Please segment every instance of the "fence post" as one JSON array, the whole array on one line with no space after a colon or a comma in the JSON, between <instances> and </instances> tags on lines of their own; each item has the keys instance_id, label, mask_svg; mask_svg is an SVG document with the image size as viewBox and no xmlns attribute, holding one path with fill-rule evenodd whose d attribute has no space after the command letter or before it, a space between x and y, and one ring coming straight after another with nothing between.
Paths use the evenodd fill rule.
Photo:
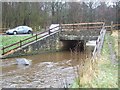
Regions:
<instances>
[{"instance_id":1,"label":"fence post","mask_svg":"<svg viewBox=\"0 0 120 90\"><path fill-rule=\"evenodd\" d=\"M22 45L22 41L20 39L20 48Z\"/></svg>"},{"instance_id":2,"label":"fence post","mask_svg":"<svg viewBox=\"0 0 120 90\"><path fill-rule=\"evenodd\" d=\"M73 25L73 31L74 29L74 23Z\"/></svg>"},{"instance_id":3,"label":"fence post","mask_svg":"<svg viewBox=\"0 0 120 90\"><path fill-rule=\"evenodd\" d=\"M49 28L48 32L50 35L51 32Z\"/></svg>"},{"instance_id":4,"label":"fence post","mask_svg":"<svg viewBox=\"0 0 120 90\"><path fill-rule=\"evenodd\" d=\"M106 28L105 27L105 23L103 23L102 29Z\"/></svg>"},{"instance_id":5,"label":"fence post","mask_svg":"<svg viewBox=\"0 0 120 90\"><path fill-rule=\"evenodd\" d=\"M36 35L36 42L37 40L37 33Z\"/></svg>"},{"instance_id":6,"label":"fence post","mask_svg":"<svg viewBox=\"0 0 120 90\"><path fill-rule=\"evenodd\" d=\"M112 34L113 26L113 21L111 21L111 32Z\"/></svg>"},{"instance_id":7,"label":"fence post","mask_svg":"<svg viewBox=\"0 0 120 90\"><path fill-rule=\"evenodd\" d=\"M61 32L62 30L62 25L60 23L59 28Z\"/></svg>"},{"instance_id":8,"label":"fence post","mask_svg":"<svg viewBox=\"0 0 120 90\"><path fill-rule=\"evenodd\" d=\"M4 56L4 45L2 50L3 50L2 56L3 54Z\"/></svg>"}]
</instances>

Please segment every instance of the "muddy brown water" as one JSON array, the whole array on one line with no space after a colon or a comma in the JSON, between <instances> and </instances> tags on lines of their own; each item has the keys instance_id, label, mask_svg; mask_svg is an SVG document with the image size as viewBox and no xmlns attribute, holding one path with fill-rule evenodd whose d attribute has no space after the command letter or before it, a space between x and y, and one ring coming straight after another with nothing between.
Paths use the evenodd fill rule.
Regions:
<instances>
[{"instance_id":1,"label":"muddy brown water","mask_svg":"<svg viewBox=\"0 0 120 90\"><path fill-rule=\"evenodd\" d=\"M75 67L77 67L79 65L77 61L73 59L71 59L71 53L68 51L63 51L65 52L61 52L49 53L36 55L28 56L18 57L20 58L24 58L32 60L32 64L28 66L16 65L16 58L3 59L2 62L2 87L5 88L51 88L49 87L57 88L61 88L68 87L72 84L75 79L77 75ZM78 57L86 59L85 58L87 54L86 53L82 53L78 55L80 56Z\"/></svg>"}]
</instances>

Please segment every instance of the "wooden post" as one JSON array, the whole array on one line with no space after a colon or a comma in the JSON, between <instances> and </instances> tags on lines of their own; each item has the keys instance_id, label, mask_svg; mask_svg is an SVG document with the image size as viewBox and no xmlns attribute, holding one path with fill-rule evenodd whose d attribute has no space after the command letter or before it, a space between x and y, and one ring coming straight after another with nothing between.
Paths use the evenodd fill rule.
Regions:
<instances>
[{"instance_id":1,"label":"wooden post","mask_svg":"<svg viewBox=\"0 0 120 90\"><path fill-rule=\"evenodd\" d=\"M22 45L22 41L20 39L20 48Z\"/></svg>"},{"instance_id":2,"label":"wooden post","mask_svg":"<svg viewBox=\"0 0 120 90\"><path fill-rule=\"evenodd\" d=\"M37 40L37 33L36 35L36 42Z\"/></svg>"},{"instance_id":3,"label":"wooden post","mask_svg":"<svg viewBox=\"0 0 120 90\"><path fill-rule=\"evenodd\" d=\"M113 21L111 21L111 33L112 35L113 25Z\"/></svg>"},{"instance_id":4,"label":"wooden post","mask_svg":"<svg viewBox=\"0 0 120 90\"><path fill-rule=\"evenodd\" d=\"M62 31L62 25L60 23L59 25L60 29L59 27L60 31Z\"/></svg>"},{"instance_id":5,"label":"wooden post","mask_svg":"<svg viewBox=\"0 0 120 90\"><path fill-rule=\"evenodd\" d=\"M2 56L3 54L4 56L4 46L2 50L3 50Z\"/></svg>"},{"instance_id":6,"label":"wooden post","mask_svg":"<svg viewBox=\"0 0 120 90\"><path fill-rule=\"evenodd\" d=\"M84 51L86 51L86 40L83 41L84 47Z\"/></svg>"},{"instance_id":7,"label":"wooden post","mask_svg":"<svg viewBox=\"0 0 120 90\"><path fill-rule=\"evenodd\" d=\"M50 29L48 30L49 34L51 33Z\"/></svg>"},{"instance_id":8,"label":"wooden post","mask_svg":"<svg viewBox=\"0 0 120 90\"><path fill-rule=\"evenodd\" d=\"M73 31L74 29L74 23L73 25Z\"/></svg>"}]
</instances>

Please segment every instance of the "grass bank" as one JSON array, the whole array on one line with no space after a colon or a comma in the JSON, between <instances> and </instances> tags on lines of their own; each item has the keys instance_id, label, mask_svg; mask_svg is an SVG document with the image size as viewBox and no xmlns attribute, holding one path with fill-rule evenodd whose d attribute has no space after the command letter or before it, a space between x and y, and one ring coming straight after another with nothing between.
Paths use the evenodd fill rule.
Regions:
<instances>
[{"instance_id":1,"label":"grass bank","mask_svg":"<svg viewBox=\"0 0 120 90\"><path fill-rule=\"evenodd\" d=\"M73 84L71 87L74 88L118 88L118 66L116 63L115 65L111 63L110 56L110 51L108 45L108 41L111 40L112 40L112 44L114 49L117 55L118 51L117 53L118 46L117 44L118 40L116 35L113 35L113 32L112 35L111 35L107 33L105 37L104 45L103 46L102 50L101 57L96 59L97 60L91 61L92 60L87 60L84 65L85 66L81 68L83 69L82 71L80 70L78 71L82 74L79 75L79 78L80 80L77 79Z\"/></svg>"},{"instance_id":2,"label":"grass bank","mask_svg":"<svg viewBox=\"0 0 120 90\"><path fill-rule=\"evenodd\" d=\"M7 46L8 46L15 43L21 41L19 40L23 40L32 36L33 35L1 35L0 38L1 41L0 46L1 48ZM16 47L20 45L18 44L9 48L5 49L5 51L11 50ZM24 41L24 43L25 43L25 42Z\"/></svg>"},{"instance_id":3,"label":"grass bank","mask_svg":"<svg viewBox=\"0 0 120 90\"><path fill-rule=\"evenodd\" d=\"M23 40L31 36L31 35L22 36L18 35L4 35L0 36L0 37L2 41L1 46L5 46L4 47L15 43L21 41L19 40Z\"/></svg>"}]
</instances>

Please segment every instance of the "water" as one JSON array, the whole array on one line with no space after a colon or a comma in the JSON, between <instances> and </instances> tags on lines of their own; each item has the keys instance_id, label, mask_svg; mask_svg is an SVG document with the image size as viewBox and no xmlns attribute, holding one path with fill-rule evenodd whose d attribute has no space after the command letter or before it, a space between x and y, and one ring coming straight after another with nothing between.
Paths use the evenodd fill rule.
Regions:
<instances>
[{"instance_id":1,"label":"water","mask_svg":"<svg viewBox=\"0 0 120 90\"><path fill-rule=\"evenodd\" d=\"M24 58L32 60L32 64L28 66L18 65L16 65L16 58L11 58L4 60L2 60L2 87L5 88L51 88L49 87L58 88L68 87L74 82L76 75L77 77L76 70L75 66L76 68L79 65L78 60L76 60L72 55L71 57L71 53L67 51L63 51L65 52L61 52L49 53L36 55L20 57L23 58ZM80 55L79 53L79 58L85 59L86 57L86 53L81 53Z\"/></svg>"}]
</instances>

